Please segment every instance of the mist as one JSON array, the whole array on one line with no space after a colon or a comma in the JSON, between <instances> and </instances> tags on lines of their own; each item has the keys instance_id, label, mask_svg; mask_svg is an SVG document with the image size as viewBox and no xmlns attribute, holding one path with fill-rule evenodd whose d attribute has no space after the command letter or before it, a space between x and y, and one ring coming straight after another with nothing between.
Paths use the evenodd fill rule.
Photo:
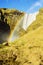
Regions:
<instances>
[{"instance_id":1,"label":"mist","mask_svg":"<svg viewBox=\"0 0 43 65\"><path fill-rule=\"evenodd\" d=\"M5 22L1 22L0 20L0 43L6 42L8 39L10 32L10 26Z\"/></svg>"}]
</instances>

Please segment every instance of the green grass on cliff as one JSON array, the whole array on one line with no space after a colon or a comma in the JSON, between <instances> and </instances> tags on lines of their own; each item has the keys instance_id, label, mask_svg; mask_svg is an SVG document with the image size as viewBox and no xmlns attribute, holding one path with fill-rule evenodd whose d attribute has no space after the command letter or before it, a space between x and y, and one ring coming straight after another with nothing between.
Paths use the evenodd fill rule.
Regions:
<instances>
[{"instance_id":1,"label":"green grass on cliff","mask_svg":"<svg viewBox=\"0 0 43 65\"><path fill-rule=\"evenodd\" d=\"M34 30L41 26L43 26L43 9L42 7L39 11L39 14L36 16L36 20L34 21L33 22L27 29L27 32Z\"/></svg>"},{"instance_id":2,"label":"green grass on cliff","mask_svg":"<svg viewBox=\"0 0 43 65\"><path fill-rule=\"evenodd\" d=\"M19 21L19 19L20 21L23 16L24 16L24 12L21 12L15 9L12 9L0 8L0 13L1 13L0 17L0 21L8 22L6 23L9 24L11 30L13 30L16 25ZM4 17L2 21L1 15L2 16Z\"/></svg>"}]
</instances>

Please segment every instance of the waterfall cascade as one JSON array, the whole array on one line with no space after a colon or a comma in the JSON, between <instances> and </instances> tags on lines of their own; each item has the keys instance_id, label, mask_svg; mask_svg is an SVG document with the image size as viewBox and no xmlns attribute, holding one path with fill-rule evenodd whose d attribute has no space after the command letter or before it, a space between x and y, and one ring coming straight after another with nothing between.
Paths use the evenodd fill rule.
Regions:
<instances>
[{"instance_id":1,"label":"waterfall cascade","mask_svg":"<svg viewBox=\"0 0 43 65\"><path fill-rule=\"evenodd\" d=\"M36 20L36 17L39 12L35 12L37 13L28 14L26 13L23 20L23 28L25 31L28 27L28 26L32 24L32 22Z\"/></svg>"},{"instance_id":2,"label":"waterfall cascade","mask_svg":"<svg viewBox=\"0 0 43 65\"><path fill-rule=\"evenodd\" d=\"M26 13L22 19L20 21L16 27L12 32L9 39L9 42L12 42L21 36L20 35L19 33L21 29L24 29L26 32L26 30L28 27L28 26L32 24L32 22L36 20L36 17L39 12L35 12L37 13L29 14Z\"/></svg>"}]
</instances>

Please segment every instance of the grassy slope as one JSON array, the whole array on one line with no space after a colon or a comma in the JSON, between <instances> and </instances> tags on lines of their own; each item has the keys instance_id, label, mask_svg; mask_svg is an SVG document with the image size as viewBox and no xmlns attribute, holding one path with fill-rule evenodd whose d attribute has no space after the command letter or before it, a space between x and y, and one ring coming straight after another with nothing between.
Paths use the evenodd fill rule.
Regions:
<instances>
[{"instance_id":1,"label":"grassy slope","mask_svg":"<svg viewBox=\"0 0 43 65\"><path fill-rule=\"evenodd\" d=\"M36 18L36 20L27 28L27 32L34 30L41 26L43 26L43 9L42 7L39 11L39 13Z\"/></svg>"},{"instance_id":2,"label":"grassy slope","mask_svg":"<svg viewBox=\"0 0 43 65\"><path fill-rule=\"evenodd\" d=\"M37 18L39 20L40 19L40 21L37 21L38 25L40 23L40 26L39 27L37 27L36 22L33 23L33 24L32 24L33 26L29 29L32 30L32 31L29 32L23 36L21 37L13 43L9 43L9 46L3 46L4 45L0 46L1 48L0 48L0 65L2 63L2 65L8 65L9 64L9 65L40 65L43 64L42 60L43 60L43 24L42 23L43 23L43 19L40 19L41 18L42 18L40 14L39 19ZM36 28L33 30L33 27ZM33 24L35 24L34 26ZM43 14L42 12L41 12ZM36 25L36 26L35 25ZM32 28L32 29L31 29Z\"/></svg>"},{"instance_id":3,"label":"grassy slope","mask_svg":"<svg viewBox=\"0 0 43 65\"><path fill-rule=\"evenodd\" d=\"M31 65L29 64L34 65L39 65L40 62L41 64L41 59L42 59L43 61L43 26L39 27L37 30L33 31L30 31L32 32L28 33L19 39L15 41L15 42L8 46L7 47L5 46L2 48L0 48L0 60L2 60L4 62L5 62L6 65L8 64L12 65ZM17 57L15 60L16 55ZM40 56L41 58L40 60ZM7 63L6 61L7 59ZM33 62L33 60L34 60L34 61ZM10 62L9 63L9 61L10 61ZM35 64L35 62L36 62L36 63ZM3 63L3 64L4 64L5 63ZM11 64L11 63L12 63L13 64ZM0 62L1 62L1 61L0 61Z\"/></svg>"}]
</instances>

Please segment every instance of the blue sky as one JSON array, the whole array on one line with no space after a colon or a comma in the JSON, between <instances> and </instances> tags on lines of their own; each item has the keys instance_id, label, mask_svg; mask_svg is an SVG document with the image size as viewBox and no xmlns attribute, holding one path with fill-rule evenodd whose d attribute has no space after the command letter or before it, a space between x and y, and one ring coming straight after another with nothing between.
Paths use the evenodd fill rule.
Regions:
<instances>
[{"instance_id":1,"label":"blue sky","mask_svg":"<svg viewBox=\"0 0 43 65\"><path fill-rule=\"evenodd\" d=\"M43 7L43 0L0 0L0 8L14 8L19 10L22 11L29 13L31 13L35 12L39 10L39 8Z\"/></svg>"}]
</instances>

